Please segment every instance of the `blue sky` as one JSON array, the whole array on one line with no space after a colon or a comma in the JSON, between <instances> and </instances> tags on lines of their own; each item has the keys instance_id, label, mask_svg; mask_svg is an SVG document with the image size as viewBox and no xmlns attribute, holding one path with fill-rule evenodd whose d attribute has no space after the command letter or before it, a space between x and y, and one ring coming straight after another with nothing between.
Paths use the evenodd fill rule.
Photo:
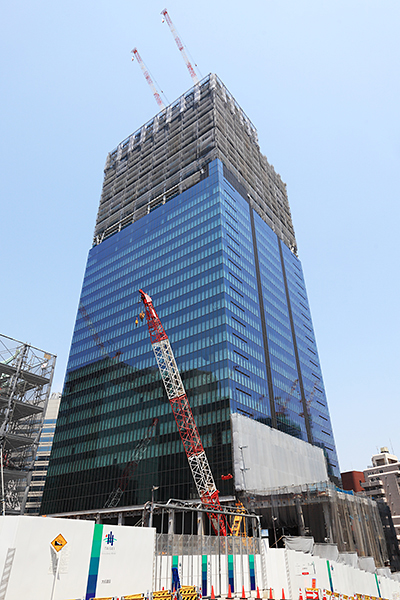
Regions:
<instances>
[{"instance_id":1,"label":"blue sky","mask_svg":"<svg viewBox=\"0 0 400 600\"><path fill-rule=\"evenodd\" d=\"M400 6L398 0L251 0L247 3L203 0L200 6L179 0L143 2L94 0L61 2L16 0L2 6L0 57L2 74L0 156L3 225L1 239L3 283L1 297L2 333L59 355L53 390L61 391L87 254L91 244L107 153L157 112L156 104L136 62L131 62L130 51L135 45L170 102L190 88L192 83L166 24L161 23L160 11L166 7L203 76L216 72L258 129L261 149L287 184L300 258L303 265L342 471L365 468L378 447L385 445L399 453L399 272L398 263L400 126L399 121L399 34Z\"/></svg>"}]
</instances>

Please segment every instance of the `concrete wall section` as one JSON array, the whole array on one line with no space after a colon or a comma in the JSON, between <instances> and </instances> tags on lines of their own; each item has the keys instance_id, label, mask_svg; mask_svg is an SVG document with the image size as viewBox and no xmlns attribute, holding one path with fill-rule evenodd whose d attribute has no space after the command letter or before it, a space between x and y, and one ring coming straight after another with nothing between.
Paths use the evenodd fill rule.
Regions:
<instances>
[{"instance_id":1,"label":"concrete wall section","mask_svg":"<svg viewBox=\"0 0 400 600\"><path fill-rule=\"evenodd\" d=\"M313 483L328 480L325 458L322 450L303 441L253 420L236 413L231 416L232 424L234 463L235 486L237 490L260 492L280 487Z\"/></svg>"}]
</instances>

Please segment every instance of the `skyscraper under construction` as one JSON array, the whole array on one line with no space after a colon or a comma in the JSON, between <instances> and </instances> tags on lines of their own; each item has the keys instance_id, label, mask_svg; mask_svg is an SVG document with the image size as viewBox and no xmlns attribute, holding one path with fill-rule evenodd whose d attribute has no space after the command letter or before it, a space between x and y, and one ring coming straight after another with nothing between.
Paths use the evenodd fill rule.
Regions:
<instances>
[{"instance_id":1,"label":"skyscraper under construction","mask_svg":"<svg viewBox=\"0 0 400 600\"><path fill-rule=\"evenodd\" d=\"M238 414L261 427L258 431L277 430L323 450L330 479L338 481L339 468L302 269L298 254L285 185L259 149L256 129L217 76L211 74L117 146L108 156L92 248L89 253L42 505L44 514L102 508L130 461L135 448L154 430L143 457L130 476L119 503L124 506L142 504L150 498L152 486L159 486L158 499L195 498L197 494L168 399L165 394L150 343L147 327L140 318L139 287L150 294L171 342L203 444L221 495L233 495L238 488L245 489L245 472L250 470L256 448L250 448L246 466L237 467L238 448L233 435L233 419Z\"/></svg>"}]
</instances>

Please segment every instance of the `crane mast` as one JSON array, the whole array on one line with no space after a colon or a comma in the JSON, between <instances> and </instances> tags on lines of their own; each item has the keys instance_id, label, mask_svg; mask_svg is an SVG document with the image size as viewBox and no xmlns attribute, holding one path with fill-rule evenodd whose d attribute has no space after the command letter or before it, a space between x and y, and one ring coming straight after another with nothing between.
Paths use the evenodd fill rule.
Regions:
<instances>
[{"instance_id":1,"label":"crane mast","mask_svg":"<svg viewBox=\"0 0 400 600\"><path fill-rule=\"evenodd\" d=\"M214 513L212 509L217 511L221 510L219 496L210 467L193 415L168 337L154 308L151 297L139 289L144 306L152 346L158 366L172 409L198 493L204 506L210 509L209 516L212 527L216 533L225 536L227 535L226 522L224 516L218 513Z\"/></svg>"},{"instance_id":2,"label":"crane mast","mask_svg":"<svg viewBox=\"0 0 400 600\"><path fill-rule=\"evenodd\" d=\"M180 38L166 9L164 9L161 14L167 23L172 33L176 43L179 49L187 67L190 74L195 84L199 83L199 80L193 67L185 51L184 46Z\"/></svg>"},{"instance_id":3,"label":"crane mast","mask_svg":"<svg viewBox=\"0 0 400 600\"><path fill-rule=\"evenodd\" d=\"M155 99L157 103L161 109L165 109L165 106L162 100L160 95L157 90L153 81L141 57L136 47L131 51L132 55L133 53L132 62L136 56L136 58L142 71L145 78L151 89Z\"/></svg>"}]
</instances>

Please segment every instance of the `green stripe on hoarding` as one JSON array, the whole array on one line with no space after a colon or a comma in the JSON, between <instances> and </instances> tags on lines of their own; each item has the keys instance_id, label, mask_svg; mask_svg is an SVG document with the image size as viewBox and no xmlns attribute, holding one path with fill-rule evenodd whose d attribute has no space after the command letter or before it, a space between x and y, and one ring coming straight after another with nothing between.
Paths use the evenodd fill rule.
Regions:
<instances>
[{"instance_id":1,"label":"green stripe on hoarding","mask_svg":"<svg viewBox=\"0 0 400 600\"><path fill-rule=\"evenodd\" d=\"M379 584L377 575L375 572L376 586L377 584L378 593L379 597L381 597L381 593Z\"/></svg>"},{"instance_id":2,"label":"green stripe on hoarding","mask_svg":"<svg viewBox=\"0 0 400 600\"><path fill-rule=\"evenodd\" d=\"M232 594L235 590L234 581L234 566L233 555L228 555L228 579Z\"/></svg>"},{"instance_id":3,"label":"green stripe on hoarding","mask_svg":"<svg viewBox=\"0 0 400 600\"><path fill-rule=\"evenodd\" d=\"M327 566L329 579L331 591L332 593L334 592L333 585L332 577L331 572L330 563L328 559L327 562Z\"/></svg>"},{"instance_id":4,"label":"green stripe on hoarding","mask_svg":"<svg viewBox=\"0 0 400 600\"><path fill-rule=\"evenodd\" d=\"M95 524L94 528L89 569L87 586L86 595L86 600L95 597L96 593L97 581L98 576L101 547L103 528L103 524Z\"/></svg>"},{"instance_id":5,"label":"green stripe on hoarding","mask_svg":"<svg viewBox=\"0 0 400 600\"><path fill-rule=\"evenodd\" d=\"M206 555L202 555L202 595L203 597L207 596L207 566L208 556Z\"/></svg>"},{"instance_id":6,"label":"green stripe on hoarding","mask_svg":"<svg viewBox=\"0 0 400 600\"><path fill-rule=\"evenodd\" d=\"M248 556L249 562L250 584L250 588L252 591L256 589L255 574L255 564L254 555L250 555Z\"/></svg>"}]
</instances>

